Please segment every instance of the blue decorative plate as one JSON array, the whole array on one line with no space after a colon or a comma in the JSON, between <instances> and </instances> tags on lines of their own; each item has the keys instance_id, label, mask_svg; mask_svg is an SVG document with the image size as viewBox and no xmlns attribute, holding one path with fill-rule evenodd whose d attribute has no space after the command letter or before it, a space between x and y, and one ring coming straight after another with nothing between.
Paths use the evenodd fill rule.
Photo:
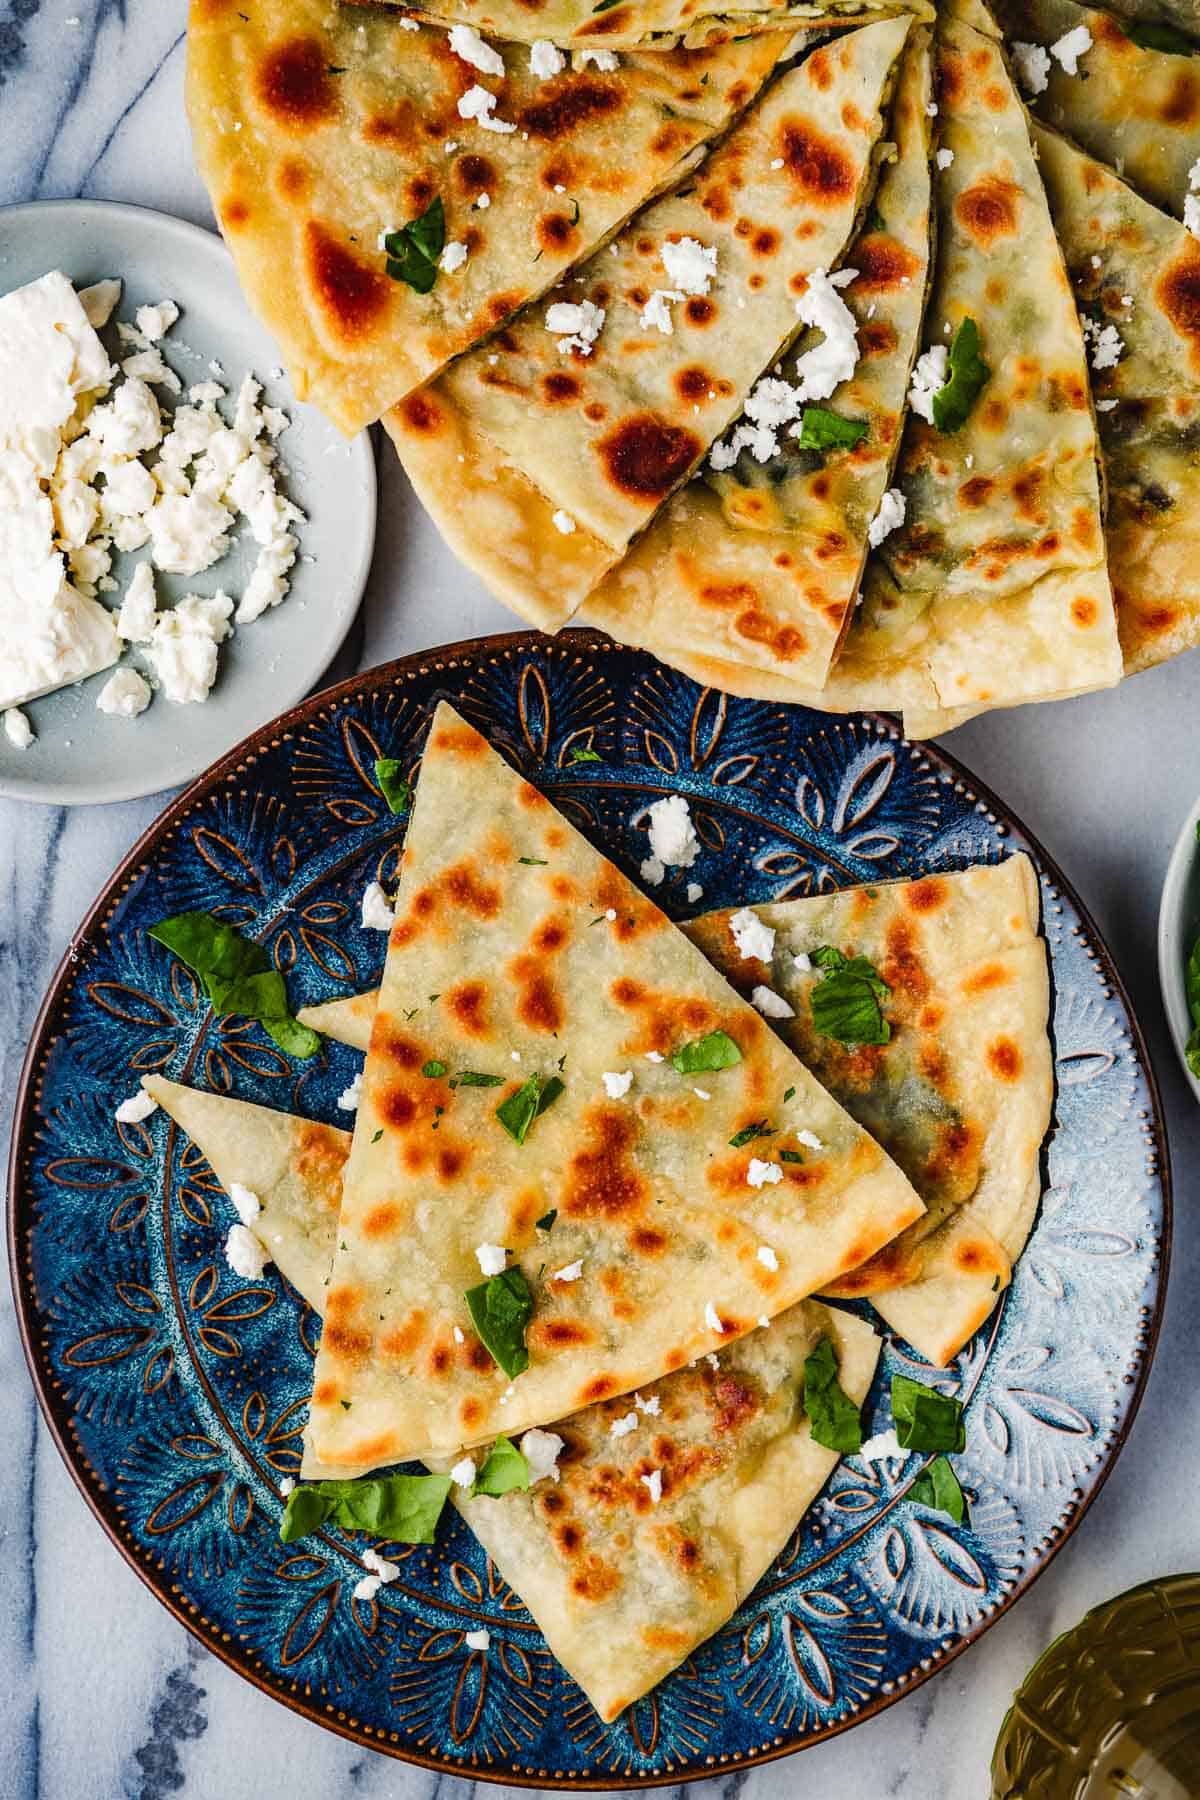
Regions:
<instances>
[{"instance_id":1,"label":"blue decorative plate","mask_svg":"<svg viewBox=\"0 0 1200 1800\"><path fill-rule=\"evenodd\" d=\"M961 768L876 717L846 719L725 697L591 633L549 639L517 634L379 668L298 708L230 754L173 805L133 851L85 922L51 989L29 1049L12 1155L10 1231L14 1287L32 1373L52 1432L97 1517L152 1590L215 1654L290 1707L361 1743L439 1769L518 1783L604 1787L684 1780L787 1753L849 1726L911 1688L978 1636L1050 1560L1105 1480L1138 1404L1157 1332L1170 1233L1168 1173L1158 1099L1139 1030L1102 942L1052 862ZM699 879L708 906L797 895L1029 851L1038 869L1053 967L1057 1105L1040 1220L999 1309L951 1371L969 1420L962 1481L974 1498L967 1527L905 1502L906 1479L845 1463L736 1619L648 1697L607 1727L550 1655L524 1608L459 1520L403 1557L401 1577L369 1604L351 1597L361 1568L347 1549L280 1545L278 1481L296 1471L318 1319L274 1279L245 1284L222 1257L226 1211L208 1166L164 1115L118 1127L113 1110L146 1070L344 1125L335 1103L359 1059L335 1044L314 1065L289 1062L255 1025L213 1019L190 976L145 936L147 925L182 908L212 907L269 946L297 1004L362 989L379 977L386 939L357 923L364 883L395 875L400 830L372 782L376 755L410 754L436 696L447 695L603 849L633 874L644 852L637 822L648 799L686 792L704 845L700 864L660 891L669 910L684 912L682 881ZM605 761L572 765L566 746L586 726ZM866 1419L891 1372L917 1360L889 1344ZM489 1648L470 1649L465 1634L486 1624Z\"/></svg>"}]
</instances>

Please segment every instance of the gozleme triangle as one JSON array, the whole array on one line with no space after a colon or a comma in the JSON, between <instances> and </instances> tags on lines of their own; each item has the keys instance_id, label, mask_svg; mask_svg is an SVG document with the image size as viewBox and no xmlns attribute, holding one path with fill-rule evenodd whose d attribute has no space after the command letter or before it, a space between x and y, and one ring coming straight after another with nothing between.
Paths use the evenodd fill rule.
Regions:
<instances>
[{"instance_id":1,"label":"gozleme triangle","mask_svg":"<svg viewBox=\"0 0 1200 1800\"><path fill-rule=\"evenodd\" d=\"M832 305L827 272L840 260L870 187L895 65L912 22L904 18L871 24L822 46L779 78L703 164L691 185L642 211L619 238L556 289L553 306L528 307L494 339L390 412L385 422L416 489L450 546L503 598L534 623L550 629L565 621L737 415L751 386L799 332L806 311Z\"/></svg>"},{"instance_id":2,"label":"gozleme triangle","mask_svg":"<svg viewBox=\"0 0 1200 1800\"><path fill-rule=\"evenodd\" d=\"M196 159L249 301L278 340L298 397L314 401L347 433L359 429L554 283L656 193L679 180L710 139L747 105L792 39L785 31L700 51L628 56L617 70L562 65L551 77L537 74L527 45L459 43L476 61L455 53L447 33L380 8L339 7L330 0L191 0L187 94Z\"/></svg>"},{"instance_id":3,"label":"gozleme triangle","mask_svg":"<svg viewBox=\"0 0 1200 1800\"><path fill-rule=\"evenodd\" d=\"M578 50L615 50L639 44L661 46L678 41L693 45L724 41L729 35L763 30L787 23L802 29L854 24L903 10L925 18L934 16L930 0L917 0L905 8L886 0L834 0L830 5L818 0L669 0L571 0L541 0L533 7L521 0L433 0L431 5L410 9L418 15L451 24L462 23L501 37L574 46Z\"/></svg>"},{"instance_id":4,"label":"gozleme triangle","mask_svg":"<svg viewBox=\"0 0 1200 1800\"><path fill-rule=\"evenodd\" d=\"M866 223L845 256L854 277L840 293L856 338L848 359L853 371L838 383L822 374L826 342L820 333L806 334L780 374L765 377L750 400L751 412L706 466L665 508L586 603L585 618L622 642L642 646L695 678L732 691L755 692L760 671L821 685L858 594L871 531L889 485L899 445L911 369L919 347L930 262L931 53L928 32L915 31L906 50L890 123L896 158L884 164Z\"/></svg>"},{"instance_id":5,"label":"gozleme triangle","mask_svg":"<svg viewBox=\"0 0 1200 1800\"><path fill-rule=\"evenodd\" d=\"M731 1341L865 1261L924 1211L908 1180L679 931L444 702L431 725L404 850L400 896L364 1073L314 1386L305 1466L353 1472L518 1431L637 1387ZM759 1141L765 1117L773 1121L769 1155Z\"/></svg>"},{"instance_id":6,"label":"gozleme triangle","mask_svg":"<svg viewBox=\"0 0 1200 1800\"><path fill-rule=\"evenodd\" d=\"M815 1443L804 1405L804 1361L824 1336L834 1345L841 1388L858 1404L867 1396L880 1345L869 1326L847 1314L806 1300L719 1353L646 1386L633 1400L602 1402L555 1424L563 1443L558 1480L494 1498L453 1490L454 1502L539 1624L550 1647L607 1721L642 1695L728 1619L775 1557L836 1464L838 1453ZM336 1235L325 1175L349 1155L350 1135L152 1076L143 1084L195 1142L225 1186L257 1180L258 1230L281 1274L306 1294L316 1276L316 1309L322 1312ZM323 1134L319 1172L304 1148L313 1132Z\"/></svg>"}]
</instances>

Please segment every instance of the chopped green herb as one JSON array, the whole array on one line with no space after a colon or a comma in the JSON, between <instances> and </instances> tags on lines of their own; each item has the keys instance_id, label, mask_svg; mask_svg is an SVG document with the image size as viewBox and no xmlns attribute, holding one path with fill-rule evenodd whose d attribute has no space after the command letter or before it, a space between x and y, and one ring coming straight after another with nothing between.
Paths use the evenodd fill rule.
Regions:
<instances>
[{"instance_id":1,"label":"chopped green herb","mask_svg":"<svg viewBox=\"0 0 1200 1800\"><path fill-rule=\"evenodd\" d=\"M1185 991L1193 1028L1185 1045L1185 1057L1189 1068L1194 1075L1200 1077L1200 936L1193 942L1185 967Z\"/></svg>"},{"instance_id":2,"label":"chopped green herb","mask_svg":"<svg viewBox=\"0 0 1200 1800\"><path fill-rule=\"evenodd\" d=\"M795 1086L789 1086L785 1091L783 1098L785 1104L793 1098L796 1092Z\"/></svg>"},{"instance_id":3,"label":"chopped green herb","mask_svg":"<svg viewBox=\"0 0 1200 1800\"><path fill-rule=\"evenodd\" d=\"M778 1153L781 1162L788 1163L801 1164L804 1160L803 1156L800 1152L789 1149L782 1149Z\"/></svg>"},{"instance_id":4,"label":"chopped green herb","mask_svg":"<svg viewBox=\"0 0 1200 1800\"><path fill-rule=\"evenodd\" d=\"M343 1399L340 1403L343 1409L349 1411L351 1408L353 1403L351 1401Z\"/></svg>"},{"instance_id":5,"label":"chopped green herb","mask_svg":"<svg viewBox=\"0 0 1200 1800\"><path fill-rule=\"evenodd\" d=\"M564 1083L557 1076L546 1079L534 1074L496 1109L496 1116L510 1136L519 1144L523 1145L532 1124L564 1091Z\"/></svg>"},{"instance_id":6,"label":"chopped green herb","mask_svg":"<svg viewBox=\"0 0 1200 1800\"><path fill-rule=\"evenodd\" d=\"M827 1336L822 1338L812 1353L806 1358L804 1368L804 1399L814 1441L824 1447L842 1452L854 1452L862 1447L861 1410L841 1388L838 1379L838 1364L832 1341Z\"/></svg>"},{"instance_id":7,"label":"chopped green herb","mask_svg":"<svg viewBox=\"0 0 1200 1800\"><path fill-rule=\"evenodd\" d=\"M504 1085L504 1077L473 1070L464 1070L456 1073L450 1082L452 1087L460 1086L482 1088L489 1088Z\"/></svg>"},{"instance_id":8,"label":"chopped green herb","mask_svg":"<svg viewBox=\"0 0 1200 1800\"><path fill-rule=\"evenodd\" d=\"M570 752L570 760L571 764L592 763L601 763L603 759L592 747L573 746Z\"/></svg>"},{"instance_id":9,"label":"chopped green herb","mask_svg":"<svg viewBox=\"0 0 1200 1800\"><path fill-rule=\"evenodd\" d=\"M396 1475L387 1477L324 1481L296 1486L288 1497L279 1533L282 1543L296 1542L330 1520L344 1530L368 1532L379 1538L408 1543L431 1543L452 1484L449 1475Z\"/></svg>"},{"instance_id":10,"label":"chopped green herb","mask_svg":"<svg viewBox=\"0 0 1200 1800\"><path fill-rule=\"evenodd\" d=\"M540 1230L548 1231L552 1229L557 1217L557 1210L556 1208L549 1211L536 1221L536 1228Z\"/></svg>"},{"instance_id":11,"label":"chopped green herb","mask_svg":"<svg viewBox=\"0 0 1200 1800\"><path fill-rule=\"evenodd\" d=\"M734 1134L728 1141L730 1147L740 1148L757 1138L774 1135L774 1130L768 1126L767 1121L763 1119L752 1123L744 1127Z\"/></svg>"},{"instance_id":12,"label":"chopped green herb","mask_svg":"<svg viewBox=\"0 0 1200 1800\"><path fill-rule=\"evenodd\" d=\"M375 777L381 793L393 815L406 813L411 806L412 796L411 785L403 774L401 761L394 758L378 758L374 765Z\"/></svg>"},{"instance_id":13,"label":"chopped green herb","mask_svg":"<svg viewBox=\"0 0 1200 1800\"><path fill-rule=\"evenodd\" d=\"M991 369L979 352L981 339L978 326L972 318L964 317L952 337L948 358L949 378L932 398L933 422L939 431L948 434L958 431L966 421L979 395L991 376Z\"/></svg>"},{"instance_id":14,"label":"chopped green herb","mask_svg":"<svg viewBox=\"0 0 1200 1800\"><path fill-rule=\"evenodd\" d=\"M478 1335L498 1365L513 1380L528 1368L529 1358L525 1343L525 1331L533 1312L533 1298L527 1281L520 1265L514 1265L467 1291L465 1297Z\"/></svg>"},{"instance_id":15,"label":"chopped green herb","mask_svg":"<svg viewBox=\"0 0 1200 1800\"><path fill-rule=\"evenodd\" d=\"M719 1071L737 1064L742 1060L741 1051L735 1042L722 1030L716 1030L683 1046L672 1054L670 1060L677 1073L684 1075Z\"/></svg>"},{"instance_id":16,"label":"chopped green herb","mask_svg":"<svg viewBox=\"0 0 1200 1800\"><path fill-rule=\"evenodd\" d=\"M383 1136L383 1129L379 1128L373 1135L371 1142L377 1144Z\"/></svg>"},{"instance_id":17,"label":"chopped green herb","mask_svg":"<svg viewBox=\"0 0 1200 1800\"><path fill-rule=\"evenodd\" d=\"M953 1469L945 1456L940 1455L919 1473L909 1490L908 1499L922 1503L949 1515L956 1523L962 1523L966 1515L966 1498Z\"/></svg>"},{"instance_id":18,"label":"chopped green herb","mask_svg":"<svg viewBox=\"0 0 1200 1800\"><path fill-rule=\"evenodd\" d=\"M579 201L572 196L571 201L573 212L569 223L573 226L578 223L581 211Z\"/></svg>"},{"instance_id":19,"label":"chopped green herb","mask_svg":"<svg viewBox=\"0 0 1200 1800\"><path fill-rule=\"evenodd\" d=\"M992 1292L999 1292L1001 1280L999 1273L994 1277L991 1289Z\"/></svg>"},{"instance_id":20,"label":"chopped green herb","mask_svg":"<svg viewBox=\"0 0 1200 1800\"><path fill-rule=\"evenodd\" d=\"M440 1078L446 1076L447 1068L443 1062L435 1059L429 1059L422 1067L421 1074L427 1078Z\"/></svg>"},{"instance_id":21,"label":"chopped green herb","mask_svg":"<svg viewBox=\"0 0 1200 1800\"><path fill-rule=\"evenodd\" d=\"M866 215L863 228L866 233L886 232L888 228L878 205L873 203Z\"/></svg>"},{"instance_id":22,"label":"chopped green herb","mask_svg":"<svg viewBox=\"0 0 1200 1800\"><path fill-rule=\"evenodd\" d=\"M518 864L529 866L549 866L545 860L527 856L522 856L518 858Z\"/></svg>"},{"instance_id":23,"label":"chopped green herb","mask_svg":"<svg viewBox=\"0 0 1200 1800\"><path fill-rule=\"evenodd\" d=\"M884 1044L890 1041L891 1031L880 1002L891 993L890 987L866 957L847 958L839 949L826 944L812 952L812 961L824 971L823 979L809 990L809 999L814 1027L821 1034L846 1044Z\"/></svg>"},{"instance_id":24,"label":"chopped green herb","mask_svg":"<svg viewBox=\"0 0 1200 1800\"><path fill-rule=\"evenodd\" d=\"M319 1034L296 1020L289 1007L283 974L273 967L267 950L203 910L168 917L149 929L150 937L163 944L200 976L207 997L218 1016L235 1014L259 1021L273 1041L287 1054L305 1059L315 1055L322 1045Z\"/></svg>"},{"instance_id":25,"label":"chopped green herb","mask_svg":"<svg viewBox=\"0 0 1200 1800\"><path fill-rule=\"evenodd\" d=\"M445 218L442 198L439 194L419 216L398 230L387 234L384 240L387 273L392 279L403 282L421 294L431 292L438 274L438 260L445 246Z\"/></svg>"},{"instance_id":26,"label":"chopped green herb","mask_svg":"<svg viewBox=\"0 0 1200 1800\"><path fill-rule=\"evenodd\" d=\"M1139 47L1179 56L1191 56L1196 54L1197 47L1190 39L1170 25L1154 21L1117 21L1126 38Z\"/></svg>"},{"instance_id":27,"label":"chopped green herb","mask_svg":"<svg viewBox=\"0 0 1200 1800\"><path fill-rule=\"evenodd\" d=\"M514 1490L527 1490L530 1484L528 1464L523 1454L510 1440L503 1436L497 1438L478 1475L472 1489L474 1494L498 1497Z\"/></svg>"},{"instance_id":28,"label":"chopped green herb","mask_svg":"<svg viewBox=\"0 0 1200 1800\"><path fill-rule=\"evenodd\" d=\"M340 66L331 64L327 64L327 74L331 76L339 76L347 71L347 66Z\"/></svg>"},{"instance_id":29,"label":"chopped green herb","mask_svg":"<svg viewBox=\"0 0 1200 1800\"><path fill-rule=\"evenodd\" d=\"M962 1451L965 1447L965 1430L962 1420L963 1408L959 1401L902 1375L893 1375L891 1388L892 1408L898 1441L903 1448L931 1452Z\"/></svg>"},{"instance_id":30,"label":"chopped green herb","mask_svg":"<svg viewBox=\"0 0 1200 1800\"><path fill-rule=\"evenodd\" d=\"M818 406L804 408L797 440L800 448L821 451L833 449L852 449L868 435L869 428L867 422L846 418L831 410Z\"/></svg>"},{"instance_id":31,"label":"chopped green herb","mask_svg":"<svg viewBox=\"0 0 1200 1800\"><path fill-rule=\"evenodd\" d=\"M603 13L609 10L614 6L620 3L620 0L598 0L598 4L595 5L592 10L594 15Z\"/></svg>"}]
</instances>

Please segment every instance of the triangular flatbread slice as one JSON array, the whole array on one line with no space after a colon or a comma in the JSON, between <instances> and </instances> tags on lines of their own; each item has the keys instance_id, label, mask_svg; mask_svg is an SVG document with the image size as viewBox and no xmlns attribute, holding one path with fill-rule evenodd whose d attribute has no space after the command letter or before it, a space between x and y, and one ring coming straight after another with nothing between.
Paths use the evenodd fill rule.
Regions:
<instances>
[{"instance_id":1,"label":"triangular flatbread slice","mask_svg":"<svg viewBox=\"0 0 1200 1800\"><path fill-rule=\"evenodd\" d=\"M433 719L405 844L400 896L363 1078L311 1410L307 1463L353 1472L523 1429L636 1387L727 1343L857 1266L924 1211L908 1180L653 905L443 702ZM504 1266L534 1295L524 1339L530 1366L510 1380L476 1333L465 1295ZM756 1157L758 1122L772 1116L771 1150L795 1156Z\"/></svg>"},{"instance_id":2,"label":"triangular flatbread slice","mask_svg":"<svg viewBox=\"0 0 1200 1800\"><path fill-rule=\"evenodd\" d=\"M735 465L722 473L709 466L669 502L627 556L587 599L584 617L623 643L644 647L699 681L727 687L727 670L746 664L751 687L758 669L821 686L858 593L872 524L888 488L899 445L911 369L918 350L930 262L931 57L928 33L910 35L890 123L896 160L885 163L866 225L847 253L846 266L858 275L841 293L857 327L858 367L824 401L809 428L819 434L847 425L863 433L857 442L802 449L792 426L780 427L774 443L743 447ZM783 368L783 381L802 391L803 364ZM802 359L820 334L805 334L796 347ZM769 399L779 399L779 382L770 377Z\"/></svg>"},{"instance_id":3,"label":"triangular flatbread slice","mask_svg":"<svg viewBox=\"0 0 1200 1800\"><path fill-rule=\"evenodd\" d=\"M752 384L798 334L803 294L839 261L869 189L893 70L911 24L904 18L875 23L822 46L778 80L702 166L690 187L657 202L555 292L554 308L529 307L494 340L393 410L385 421L415 488L452 549L525 618L549 630L565 622L738 413ZM555 329L575 319L579 326L570 337Z\"/></svg>"},{"instance_id":4,"label":"triangular flatbread slice","mask_svg":"<svg viewBox=\"0 0 1200 1800\"><path fill-rule=\"evenodd\" d=\"M330 0L260 0L242 8L191 0L187 97L196 159L249 301L278 340L298 397L315 401L346 433L357 431L555 282L656 194L680 179L710 139L747 105L792 40L786 31L701 51L627 56L617 71L565 66L547 79L534 74L527 44L484 46L477 56L501 58L504 74L491 74L454 53L444 29L417 25L386 8L339 7ZM419 265L427 293L390 274L383 239L441 201L446 247ZM511 131L460 115L459 102L479 88L496 97L495 118Z\"/></svg>"},{"instance_id":5,"label":"triangular flatbread slice","mask_svg":"<svg viewBox=\"0 0 1200 1800\"><path fill-rule=\"evenodd\" d=\"M617 50L638 45L661 47L679 41L692 46L724 41L731 33L741 34L789 24L804 30L860 23L902 10L930 19L934 11L928 0L917 0L903 8L886 0L848 0L833 7L818 0L694 0L616 0L614 5L597 5L594 0L539 0L532 6L522 0L433 0L433 4L406 9L419 16L452 24L462 22L499 37L532 42L540 38L580 48Z\"/></svg>"},{"instance_id":6,"label":"triangular flatbread slice","mask_svg":"<svg viewBox=\"0 0 1200 1800\"><path fill-rule=\"evenodd\" d=\"M1139 24L1070 0L1002 0L996 9L1009 41L1010 55L1027 101L1039 120L1064 132L1088 152L1113 167L1150 200L1180 218L1189 188L1189 174L1200 153L1200 45L1191 45L1191 53L1173 54L1133 40ZM1092 42L1078 57L1073 75L1049 47L1083 30ZM1028 45L1047 53L1047 60L1029 53Z\"/></svg>"},{"instance_id":7,"label":"triangular flatbread slice","mask_svg":"<svg viewBox=\"0 0 1200 1800\"><path fill-rule=\"evenodd\" d=\"M988 707L1055 698L1115 683L1122 664L1101 526L1096 440L1083 340L1029 137L1027 122L995 41L952 17L939 25L942 147L953 159L936 177L939 254L925 338L946 344L965 317L974 319L991 374L958 430L943 431L910 414L897 481L908 503L905 521L869 562L861 605L823 690L795 685L790 697L833 711L902 707L909 734L926 737Z\"/></svg>"},{"instance_id":8,"label":"triangular flatbread slice","mask_svg":"<svg viewBox=\"0 0 1200 1800\"><path fill-rule=\"evenodd\" d=\"M837 1453L815 1443L803 1404L804 1359L824 1335L834 1344L840 1385L859 1404L866 1398L880 1343L865 1322L807 1300L719 1353L647 1386L633 1401L609 1401L577 1413L554 1427L565 1442L558 1481L496 1499L455 1493L455 1504L541 1627L551 1649L607 1721L651 1688L728 1619L771 1563L837 1463ZM197 1144L226 1188L236 1181L253 1189L263 1208L255 1226L279 1270L322 1314L336 1237L336 1212L328 1206L327 1174L349 1154L350 1135L222 1096L203 1094L158 1076L142 1084ZM313 1131L323 1134L319 1169L303 1149ZM656 1501L650 1491L655 1470L662 1484Z\"/></svg>"},{"instance_id":9,"label":"triangular flatbread slice","mask_svg":"<svg viewBox=\"0 0 1200 1800\"><path fill-rule=\"evenodd\" d=\"M1047 958L1038 934L1038 893L1032 864L1019 852L1002 863L752 908L776 933L771 968L743 960L726 911L705 915L681 928L719 970L746 991L768 985L792 1007L793 1017L771 1021L803 1062L903 1168L927 1207L925 1215L861 1268L844 1276L830 1291L842 1297L868 1296L890 1325L935 1365L954 1357L993 1308L1028 1237L1041 1193L1039 1150L1049 1123L1052 1094ZM850 1052L812 1028L810 995L816 976L795 966L794 954L824 942L868 956L894 987L887 1013L894 1029L889 1045ZM378 995L368 992L303 1010L302 1021L338 1041L366 1050Z\"/></svg>"},{"instance_id":10,"label":"triangular flatbread slice","mask_svg":"<svg viewBox=\"0 0 1200 1800\"><path fill-rule=\"evenodd\" d=\"M1147 668L1200 643L1200 473L1195 450L1200 411L1200 343L1195 299L1200 293L1200 244L1183 226L1142 199L1115 174L1043 126L1035 129L1042 172L1079 307L1110 332L1103 368L1093 370L1093 385L1108 485L1107 547L1126 672Z\"/></svg>"}]
</instances>

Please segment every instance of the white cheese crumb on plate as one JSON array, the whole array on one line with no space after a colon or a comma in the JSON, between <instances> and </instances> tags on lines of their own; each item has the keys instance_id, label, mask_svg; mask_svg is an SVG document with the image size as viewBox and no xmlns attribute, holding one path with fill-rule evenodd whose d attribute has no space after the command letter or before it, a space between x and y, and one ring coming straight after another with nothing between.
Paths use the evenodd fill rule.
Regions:
<instances>
[{"instance_id":1,"label":"white cheese crumb on plate","mask_svg":"<svg viewBox=\"0 0 1200 1800\"><path fill-rule=\"evenodd\" d=\"M121 1102L116 1109L114 1117L117 1122L132 1123L144 1121L158 1110L158 1104L148 1091L141 1089Z\"/></svg>"}]
</instances>

